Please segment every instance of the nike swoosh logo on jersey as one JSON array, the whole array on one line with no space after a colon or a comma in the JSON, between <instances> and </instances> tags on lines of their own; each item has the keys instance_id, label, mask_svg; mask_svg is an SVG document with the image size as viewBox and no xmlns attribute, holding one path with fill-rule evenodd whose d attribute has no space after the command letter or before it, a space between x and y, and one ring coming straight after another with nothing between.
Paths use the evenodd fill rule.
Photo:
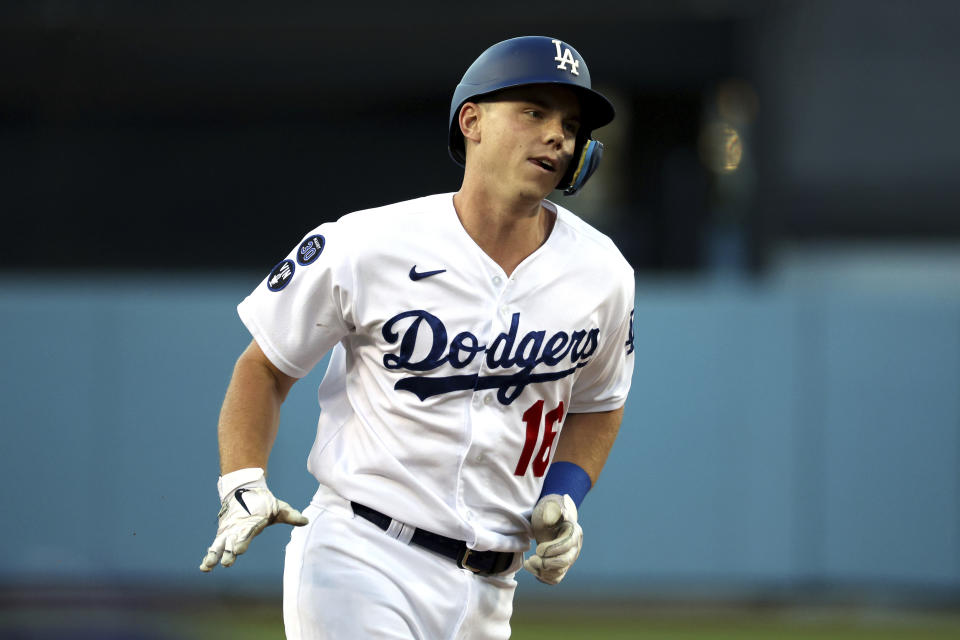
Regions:
<instances>
[{"instance_id":1,"label":"nike swoosh logo on jersey","mask_svg":"<svg viewBox=\"0 0 960 640\"><path fill-rule=\"evenodd\" d=\"M414 265L409 272L409 276L412 281L416 281L435 275L442 273L446 271L446 269L441 269L432 271L420 272L416 272L416 265Z\"/></svg>"},{"instance_id":2,"label":"nike swoosh logo on jersey","mask_svg":"<svg viewBox=\"0 0 960 640\"><path fill-rule=\"evenodd\" d=\"M234 493L234 497L243 508L249 515L252 515L249 509L242 498L242 494L251 490L246 488L237 489Z\"/></svg>"}]
</instances>

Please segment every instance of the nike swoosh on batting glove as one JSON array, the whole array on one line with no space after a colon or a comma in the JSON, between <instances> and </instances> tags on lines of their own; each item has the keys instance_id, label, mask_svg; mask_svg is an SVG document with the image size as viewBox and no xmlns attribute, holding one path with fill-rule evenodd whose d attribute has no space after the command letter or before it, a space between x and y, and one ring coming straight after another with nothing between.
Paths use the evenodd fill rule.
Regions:
<instances>
[{"instance_id":1,"label":"nike swoosh on batting glove","mask_svg":"<svg viewBox=\"0 0 960 640\"><path fill-rule=\"evenodd\" d=\"M246 482L235 488L231 487L223 498L218 516L218 532L199 568L202 572L209 572L219 563L226 567L233 565L237 556L245 552L253 538L261 532L265 527L279 522L299 526L307 524L308 520L298 511L285 502L276 498L267 487L262 470L258 469L259 473L257 479ZM240 470L248 473L253 470Z\"/></svg>"},{"instance_id":2,"label":"nike swoosh on batting glove","mask_svg":"<svg viewBox=\"0 0 960 640\"><path fill-rule=\"evenodd\" d=\"M531 520L534 536L537 542L535 553L525 560L524 567L540 581L552 585L559 583L579 556L582 547L583 531L577 521L578 515L576 505L568 495L548 494L539 500L532 513Z\"/></svg>"}]
</instances>

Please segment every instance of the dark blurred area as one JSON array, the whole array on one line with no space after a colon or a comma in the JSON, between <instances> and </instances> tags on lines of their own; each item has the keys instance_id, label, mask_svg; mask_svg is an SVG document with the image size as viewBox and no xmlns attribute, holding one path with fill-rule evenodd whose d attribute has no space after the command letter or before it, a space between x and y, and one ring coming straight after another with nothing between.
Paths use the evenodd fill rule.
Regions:
<instances>
[{"instance_id":1,"label":"dark blurred area","mask_svg":"<svg viewBox=\"0 0 960 640\"><path fill-rule=\"evenodd\" d=\"M925 238L960 237L960 188L952 177L960 157L954 130L959 51L955 3L799 3L723 0L658 3L488 3L470 12L435 0L413 4L241 3L220 1L150 4L107 0L96 2L0 2L0 168L4 232L0 237L0 267L10 270L63 268L182 269L267 268L310 228L350 211L458 188L461 172L444 150L449 98L463 71L486 46L508 37L533 33L560 36L577 46L589 63L595 86L612 95L619 120L599 133L609 156L591 193L560 201L615 237L636 268L649 271L702 270L724 259L751 271L762 270L777 243L785 240L904 235ZM738 155L733 168L714 165L715 146Z\"/></svg>"}]
</instances>

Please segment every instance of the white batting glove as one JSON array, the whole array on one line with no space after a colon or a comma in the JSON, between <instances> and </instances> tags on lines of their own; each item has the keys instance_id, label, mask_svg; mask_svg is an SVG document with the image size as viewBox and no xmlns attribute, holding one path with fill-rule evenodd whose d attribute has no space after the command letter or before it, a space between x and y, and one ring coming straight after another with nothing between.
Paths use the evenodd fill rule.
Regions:
<instances>
[{"instance_id":1,"label":"white batting glove","mask_svg":"<svg viewBox=\"0 0 960 640\"><path fill-rule=\"evenodd\" d=\"M578 557L582 547L583 531L577 521L578 517L576 505L568 495L548 494L539 500L532 513L531 522L537 545L535 553L525 560L524 567L543 583L554 585L560 582Z\"/></svg>"},{"instance_id":2,"label":"white batting glove","mask_svg":"<svg viewBox=\"0 0 960 640\"><path fill-rule=\"evenodd\" d=\"M226 567L233 565L237 556L245 552L253 538L267 526L279 522L299 526L307 525L308 519L284 501L276 499L267 487L263 469L240 469L221 477L218 483L221 499L221 508L218 515L219 523L217 535L198 569L208 573L219 563Z\"/></svg>"}]
</instances>

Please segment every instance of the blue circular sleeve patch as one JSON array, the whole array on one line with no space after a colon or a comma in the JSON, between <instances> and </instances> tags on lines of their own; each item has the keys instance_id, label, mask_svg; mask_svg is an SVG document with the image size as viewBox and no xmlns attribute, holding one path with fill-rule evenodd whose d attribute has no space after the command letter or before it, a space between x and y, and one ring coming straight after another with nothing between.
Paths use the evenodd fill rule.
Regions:
<instances>
[{"instance_id":1,"label":"blue circular sleeve patch","mask_svg":"<svg viewBox=\"0 0 960 640\"><path fill-rule=\"evenodd\" d=\"M325 245L325 240L323 236L318 234L310 237L303 241L298 250L296 258L298 263L303 266L311 264L319 257L323 250Z\"/></svg>"},{"instance_id":2,"label":"blue circular sleeve patch","mask_svg":"<svg viewBox=\"0 0 960 640\"><path fill-rule=\"evenodd\" d=\"M289 259L285 259L276 265L267 277L267 286L269 290L277 292L283 289L288 285L292 278L295 270L295 266L293 261Z\"/></svg>"}]
</instances>

